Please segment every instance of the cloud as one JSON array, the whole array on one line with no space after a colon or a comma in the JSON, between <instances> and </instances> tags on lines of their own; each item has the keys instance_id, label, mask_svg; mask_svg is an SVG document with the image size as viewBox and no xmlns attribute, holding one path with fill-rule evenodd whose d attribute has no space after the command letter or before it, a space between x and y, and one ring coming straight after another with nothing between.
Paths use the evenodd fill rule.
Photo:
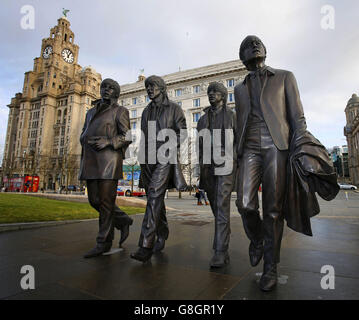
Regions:
<instances>
[{"instance_id":1,"label":"cloud","mask_svg":"<svg viewBox=\"0 0 359 320\"><path fill-rule=\"evenodd\" d=\"M353 92L358 92L359 52L357 17L359 5L356 0L342 2L329 0L271 0L200 0L139 0L75 1L66 0L50 1L27 0L23 1L6 1L6 10L0 10L2 49L0 53L0 68L1 108L5 107L15 93L21 90L24 72L32 69L33 58L40 55L41 39L49 36L49 29L57 24L63 8L70 9L68 17L75 35L75 42L80 46L79 63L83 66L91 65L104 77L113 77L121 84L135 82L140 69L144 68L146 75L154 74L163 75L178 71L179 66L183 70L236 59L241 41L247 34L255 34L262 38L268 50L267 63L276 68L286 69L294 72L301 93L309 127L329 146L343 144L343 128L345 122L344 109ZM20 9L23 4L33 5L36 13L36 30L22 30L20 26ZM328 3L335 7L335 29L324 31L320 26L322 15L319 10ZM4 135L5 126L0 127L0 137Z\"/></svg>"}]
</instances>

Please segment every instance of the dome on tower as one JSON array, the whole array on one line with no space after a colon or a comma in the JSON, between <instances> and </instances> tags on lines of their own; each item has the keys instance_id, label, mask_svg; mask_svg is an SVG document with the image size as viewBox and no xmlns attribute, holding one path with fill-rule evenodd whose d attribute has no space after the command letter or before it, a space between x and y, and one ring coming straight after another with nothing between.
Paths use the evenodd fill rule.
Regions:
<instances>
[{"instance_id":1,"label":"dome on tower","mask_svg":"<svg viewBox=\"0 0 359 320\"><path fill-rule=\"evenodd\" d=\"M359 98L357 94L353 94L351 98L349 99L348 104L348 105L355 104L359 103Z\"/></svg>"}]
</instances>

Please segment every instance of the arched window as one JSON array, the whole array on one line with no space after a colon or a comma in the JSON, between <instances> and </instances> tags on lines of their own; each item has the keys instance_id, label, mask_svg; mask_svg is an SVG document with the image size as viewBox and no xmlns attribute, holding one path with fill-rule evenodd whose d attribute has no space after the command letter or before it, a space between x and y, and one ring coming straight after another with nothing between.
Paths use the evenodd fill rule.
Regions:
<instances>
[{"instance_id":1,"label":"arched window","mask_svg":"<svg viewBox=\"0 0 359 320\"><path fill-rule=\"evenodd\" d=\"M61 114L62 116L61 110L58 110L57 115L57 124L61 122Z\"/></svg>"},{"instance_id":2,"label":"arched window","mask_svg":"<svg viewBox=\"0 0 359 320\"><path fill-rule=\"evenodd\" d=\"M64 39L64 41L67 41L67 34L65 34Z\"/></svg>"}]
</instances>

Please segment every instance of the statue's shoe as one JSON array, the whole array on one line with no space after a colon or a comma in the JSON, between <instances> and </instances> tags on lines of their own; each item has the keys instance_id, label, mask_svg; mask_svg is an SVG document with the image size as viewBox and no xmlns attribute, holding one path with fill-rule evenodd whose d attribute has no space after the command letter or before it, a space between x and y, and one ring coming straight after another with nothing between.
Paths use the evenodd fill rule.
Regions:
<instances>
[{"instance_id":1,"label":"statue's shoe","mask_svg":"<svg viewBox=\"0 0 359 320\"><path fill-rule=\"evenodd\" d=\"M263 256L263 251L264 251L263 247L263 243L260 244L256 246L253 241L252 243L252 240L249 246L249 253L250 263L253 267L258 265L261 260Z\"/></svg>"},{"instance_id":2,"label":"statue's shoe","mask_svg":"<svg viewBox=\"0 0 359 320\"><path fill-rule=\"evenodd\" d=\"M264 268L264 269L268 269L268 271L264 272L261 277L260 279L259 286L262 291L267 292L271 291L276 287L277 283L277 271L276 266L274 263L269 269L265 267Z\"/></svg>"},{"instance_id":3,"label":"statue's shoe","mask_svg":"<svg viewBox=\"0 0 359 320\"><path fill-rule=\"evenodd\" d=\"M224 266L228 264L230 259L229 260L229 255L227 251L215 251L215 252L210 262L210 267L215 268L219 268Z\"/></svg>"},{"instance_id":4,"label":"statue's shoe","mask_svg":"<svg viewBox=\"0 0 359 320\"><path fill-rule=\"evenodd\" d=\"M112 247L112 243L108 243L104 244L97 244L96 247L95 247L89 251L84 255L84 258L90 258L102 255L104 253L110 251L111 247Z\"/></svg>"},{"instance_id":5,"label":"statue's shoe","mask_svg":"<svg viewBox=\"0 0 359 320\"><path fill-rule=\"evenodd\" d=\"M153 250L154 253L157 253L163 250L165 246L165 239L161 237L158 237L154 247Z\"/></svg>"},{"instance_id":6,"label":"statue's shoe","mask_svg":"<svg viewBox=\"0 0 359 320\"><path fill-rule=\"evenodd\" d=\"M150 248L146 248L140 247L136 252L131 254L130 256L131 258L142 262L146 262L146 261L150 260L151 257L153 252L151 251L154 249Z\"/></svg>"},{"instance_id":7,"label":"statue's shoe","mask_svg":"<svg viewBox=\"0 0 359 320\"><path fill-rule=\"evenodd\" d=\"M121 229L121 235L119 243L119 247L123 246L122 245L128 237L129 235L129 228L133 223L133 219L130 218L130 219L127 224L121 226L120 231Z\"/></svg>"}]
</instances>

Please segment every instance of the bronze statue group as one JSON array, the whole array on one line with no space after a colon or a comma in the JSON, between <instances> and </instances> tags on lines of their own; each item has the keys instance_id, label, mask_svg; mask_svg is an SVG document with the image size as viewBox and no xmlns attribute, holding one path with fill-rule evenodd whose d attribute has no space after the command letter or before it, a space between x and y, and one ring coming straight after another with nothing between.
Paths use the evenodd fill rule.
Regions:
<instances>
[{"instance_id":1,"label":"bronze statue group","mask_svg":"<svg viewBox=\"0 0 359 320\"><path fill-rule=\"evenodd\" d=\"M266 48L257 36L247 36L240 45L239 55L241 60L249 72L242 83L238 84L234 91L236 112L227 107L227 89L222 83L214 82L208 86L207 93L210 106L204 109L204 115L198 120L197 131L208 130L209 139L198 136L199 188L205 190L214 216L215 230L213 244L214 255L210 260L210 268L220 268L229 263L230 219L230 203L232 191L237 191L236 204L242 219L245 232L250 241L249 248L249 258L252 266L258 265L263 258L263 272L258 285L262 291L271 291L277 284L277 265L280 260L280 249L285 219L289 228L307 235L312 235L309 218L319 213L319 207L315 193L327 200L333 199L339 191L336 174L324 146L308 132L295 77L291 72L265 66ZM99 212L99 232L96 240L97 245L83 257L89 258L101 255L111 249L115 227L121 231L120 246L126 239L133 220L115 205L118 179L122 179L122 166L126 150L131 142L125 137L130 129L129 114L127 109L117 104L121 88L115 80L105 79L101 85L101 99L94 101L94 107L88 111L80 140L83 149L79 179L87 181L89 203ZM164 200L167 189L185 190L187 186L178 161L153 161L153 155L164 147L166 140L156 140L157 134L164 129L172 129L177 137L177 145L172 146L177 158L177 150L184 138L180 133L187 129L185 116L180 106L168 99L165 81L157 76L151 76L145 79L146 91L151 101L142 113L141 128L143 135L140 186L146 190L147 203L138 244L138 250L131 254L131 258L143 262L150 260L152 255L164 249L169 233ZM219 134L221 156L226 154L226 143L230 142L231 153L229 171L216 161L214 149L216 132ZM262 217L259 211L258 188L262 185ZM204 150L212 150L210 160L204 158ZM155 136L151 130L149 123L155 123ZM228 140L226 134L230 130L232 139ZM154 138L155 151L150 142Z\"/></svg>"}]
</instances>

